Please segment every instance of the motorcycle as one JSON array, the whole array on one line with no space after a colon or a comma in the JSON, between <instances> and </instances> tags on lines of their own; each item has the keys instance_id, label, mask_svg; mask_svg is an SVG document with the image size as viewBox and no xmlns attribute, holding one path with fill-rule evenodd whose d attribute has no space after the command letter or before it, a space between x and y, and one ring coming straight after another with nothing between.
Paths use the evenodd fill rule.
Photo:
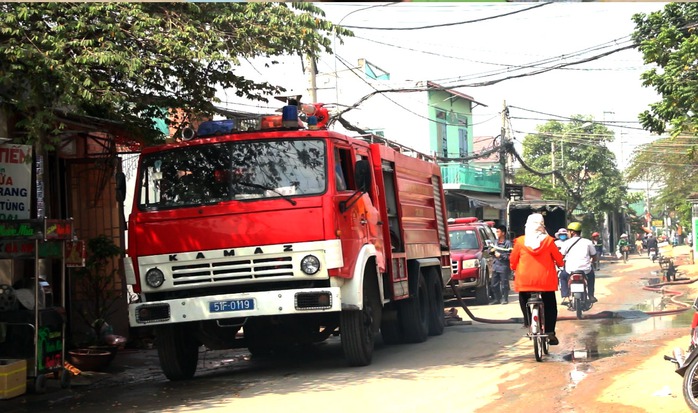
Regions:
<instances>
[{"instance_id":1,"label":"motorcycle","mask_svg":"<svg viewBox=\"0 0 698 413\"><path fill-rule=\"evenodd\" d=\"M673 350L673 356L664 356L664 359L673 362L676 366L676 373L683 377L683 386L682 386L684 398L686 402L693 412L698 412L698 318L698 297L693 303L692 307L695 311L691 327L691 339L687 355L683 351L680 347Z\"/></svg>"},{"instance_id":2,"label":"motorcycle","mask_svg":"<svg viewBox=\"0 0 698 413\"><path fill-rule=\"evenodd\" d=\"M659 256L658 260L661 270L662 268L663 281L669 282L673 281L677 281L678 266L674 264L674 260L668 257Z\"/></svg>"},{"instance_id":3,"label":"motorcycle","mask_svg":"<svg viewBox=\"0 0 698 413\"><path fill-rule=\"evenodd\" d=\"M621 247L621 252L622 258L624 263L627 263L629 254L630 247L626 245L626 246Z\"/></svg>"},{"instance_id":4,"label":"motorcycle","mask_svg":"<svg viewBox=\"0 0 698 413\"><path fill-rule=\"evenodd\" d=\"M593 304L589 298L587 283L587 277L583 271L573 271L569 276L568 285L571 296L569 305L569 309L576 312L576 317L581 320L583 318L582 313L583 311L587 311L592 308Z\"/></svg>"},{"instance_id":5,"label":"motorcycle","mask_svg":"<svg viewBox=\"0 0 698 413\"><path fill-rule=\"evenodd\" d=\"M657 257L657 249L655 248L649 248L649 256L653 263L654 263Z\"/></svg>"}]
</instances>

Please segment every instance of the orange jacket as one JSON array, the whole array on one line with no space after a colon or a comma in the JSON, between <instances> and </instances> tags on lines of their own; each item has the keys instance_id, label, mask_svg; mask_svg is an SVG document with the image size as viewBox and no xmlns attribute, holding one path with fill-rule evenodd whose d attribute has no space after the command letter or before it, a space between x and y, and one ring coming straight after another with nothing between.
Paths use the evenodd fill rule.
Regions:
<instances>
[{"instance_id":1,"label":"orange jacket","mask_svg":"<svg viewBox=\"0 0 698 413\"><path fill-rule=\"evenodd\" d=\"M555 244L553 238L549 236L545 237L538 248L534 250L524 245L524 240L525 236L520 236L514 240L514 245L513 250L510 256L510 265L512 270L516 271L514 279L514 287L517 292L543 292L556 291L558 286L558 280L556 266L562 267L564 263L562 255Z\"/></svg>"}]
</instances>

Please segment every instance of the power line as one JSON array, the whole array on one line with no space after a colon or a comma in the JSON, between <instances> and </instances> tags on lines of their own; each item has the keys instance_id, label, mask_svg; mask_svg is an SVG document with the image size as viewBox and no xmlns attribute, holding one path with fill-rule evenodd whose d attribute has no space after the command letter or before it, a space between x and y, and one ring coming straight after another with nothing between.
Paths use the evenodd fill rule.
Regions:
<instances>
[{"instance_id":1,"label":"power line","mask_svg":"<svg viewBox=\"0 0 698 413\"><path fill-rule=\"evenodd\" d=\"M419 114L404 106L387 96L383 96L388 100L397 106L410 113L423 119L436 123L440 123L440 122L420 114ZM351 70L352 73L369 86L376 91L378 90L374 86L361 76L354 71L356 70ZM338 55L336 55L340 62L346 67L350 69L352 68L345 59ZM341 116L345 111L341 111L337 116Z\"/></svg>"},{"instance_id":2,"label":"power line","mask_svg":"<svg viewBox=\"0 0 698 413\"><path fill-rule=\"evenodd\" d=\"M559 115L538 111L517 106L511 104L510 108L519 109L525 111L558 118L569 121L577 121L578 119L566 116ZM634 127L628 126L614 125L612 126L625 129L629 129L645 131L645 129L641 128ZM596 124L606 125L610 123L614 123L614 121L592 121ZM519 118L513 117L517 119L546 120L546 119L527 118ZM555 119L547 119L548 120L557 120Z\"/></svg>"},{"instance_id":3,"label":"power line","mask_svg":"<svg viewBox=\"0 0 698 413\"><path fill-rule=\"evenodd\" d=\"M532 76L554 70L561 67L565 67L584 63L605 57L611 54L634 47L634 43L631 45L622 47L606 52L573 62L563 63L550 67L522 74L509 76L502 78L483 82L468 84L445 86L438 88L433 88L419 87L411 88L375 90L359 99L356 103L339 112L337 116L340 116L349 111L355 108L368 99L377 94L383 94L393 92L405 93L414 92L420 92L428 90L449 90L458 88L487 86L499 83L508 80L524 77Z\"/></svg>"},{"instance_id":4,"label":"power line","mask_svg":"<svg viewBox=\"0 0 698 413\"><path fill-rule=\"evenodd\" d=\"M360 36L354 36L354 38L382 45L424 54L450 59L458 60L475 63L494 66L501 66L509 68L526 68L532 64L517 65L509 63L504 63L492 62L470 59L464 57L445 54L427 50L423 50L378 40ZM588 71L610 71L633 70L637 70L641 68L634 65L634 67L595 68L561 68L561 70ZM454 79L454 77L447 77L449 78L433 79L438 82L438 81ZM570 57L570 55L565 55L562 57ZM457 79L461 77L456 77Z\"/></svg>"},{"instance_id":5,"label":"power line","mask_svg":"<svg viewBox=\"0 0 698 413\"><path fill-rule=\"evenodd\" d=\"M548 2L524 9L488 17L464 21L447 23L413 27L379 27L361 26L347 25L342 27L352 29L377 30L397 31L410 30L418 30L453 26L474 23L508 16L524 12L548 5L553 3Z\"/></svg>"}]
</instances>

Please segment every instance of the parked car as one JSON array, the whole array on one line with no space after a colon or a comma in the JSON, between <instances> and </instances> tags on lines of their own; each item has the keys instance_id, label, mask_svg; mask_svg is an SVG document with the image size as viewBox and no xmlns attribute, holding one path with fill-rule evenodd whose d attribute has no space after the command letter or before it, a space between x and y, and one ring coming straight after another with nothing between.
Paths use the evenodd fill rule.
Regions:
<instances>
[{"instance_id":1,"label":"parked car","mask_svg":"<svg viewBox=\"0 0 698 413\"><path fill-rule=\"evenodd\" d=\"M472 217L450 219L448 224L451 248L452 278L460 295L464 297L474 297L477 305L488 304L490 297L490 280L493 258L488 252L489 247L496 244L496 236L493 228L494 222L484 222ZM444 291L444 296L449 298L453 296L453 291L449 285Z\"/></svg>"}]
</instances>

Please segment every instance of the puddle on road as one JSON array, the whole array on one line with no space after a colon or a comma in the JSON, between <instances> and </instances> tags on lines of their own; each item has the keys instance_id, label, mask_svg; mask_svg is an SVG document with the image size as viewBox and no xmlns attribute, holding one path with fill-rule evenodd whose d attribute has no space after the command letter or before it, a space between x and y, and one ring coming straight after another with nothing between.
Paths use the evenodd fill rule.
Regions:
<instances>
[{"instance_id":1,"label":"puddle on road","mask_svg":"<svg viewBox=\"0 0 698 413\"><path fill-rule=\"evenodd\" d=\"M562 355L562 360L573 363L573 368L570 372L570 381L573 386L577 384L586 377L591 366L589 362L623 353L615 348L619 345L628 342L650 332L678 328L685 328L688 335L694 312L692 308L677 314L658 316L650 316L644 312L659 311L677 308L673 305L667 305L668 297L657 297L644 303L634 306L629 309L615 312L615 318L602 320L592 324L586 324L591 328L584 328L581 336L577 338L575 347L568 353ZM693 302L687 302L689 306Z\"/></svg>"}]
</instances>

